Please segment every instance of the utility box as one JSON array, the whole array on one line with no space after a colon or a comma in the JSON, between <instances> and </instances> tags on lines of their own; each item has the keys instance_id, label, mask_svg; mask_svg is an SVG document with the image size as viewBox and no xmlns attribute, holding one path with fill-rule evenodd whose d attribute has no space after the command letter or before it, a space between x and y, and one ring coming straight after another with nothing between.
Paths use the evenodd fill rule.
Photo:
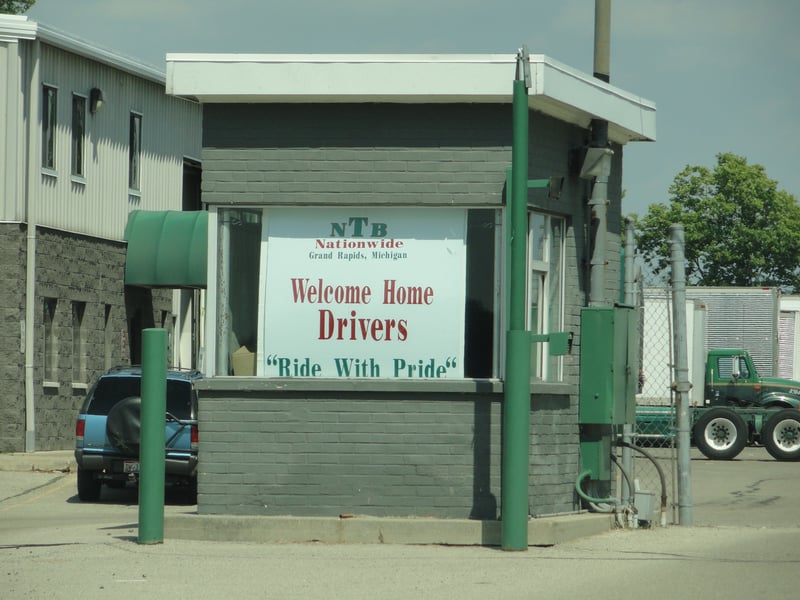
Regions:
<instances>
[{"instance_id":1,"label":"utility box","mask_svg":"<svg viewBox=\"0 0 800 600\"><path fill-rule=\"evenodd\" d=\"M639 360L638 325L638 311L629 307L588 307L583 309L581 315L579 420L580 424L623 424L635 422L635 398Z\"/></svg>"}]
</instances>

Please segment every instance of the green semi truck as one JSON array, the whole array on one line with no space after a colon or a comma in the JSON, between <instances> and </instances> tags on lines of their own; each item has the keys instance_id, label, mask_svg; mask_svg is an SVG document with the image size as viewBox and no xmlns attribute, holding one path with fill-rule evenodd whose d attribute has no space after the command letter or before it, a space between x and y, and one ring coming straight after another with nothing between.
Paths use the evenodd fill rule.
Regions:
<instances>
[{"instance_id":1,"label":"green semi truck","mask_svg":"<svg viewBox=\"0 0 800 600\"><path fill-rule=\"evenodd\" d=\"M690 407L692 441L708 459L729 460L734 458L748 445L760 444L777 460L793 461L800 460L800 382L777 378L759 376L748 350L738 349L716 349L708 352L706 361L703 405ZM636 417L637 431L649 433L666 439L674 438L676 418L674 406L637 406Z\"/></svg>"}]
</instances>

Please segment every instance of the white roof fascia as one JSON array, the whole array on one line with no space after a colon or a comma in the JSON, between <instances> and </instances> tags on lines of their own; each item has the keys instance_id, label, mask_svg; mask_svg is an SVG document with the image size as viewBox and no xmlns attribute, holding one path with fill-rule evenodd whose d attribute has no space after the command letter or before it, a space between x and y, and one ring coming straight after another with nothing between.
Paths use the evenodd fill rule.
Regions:
<instances>
[{"instance_id":1,"label":"white roof fascia","mask_svg":"<svg viewBox=\"0 0 800 600\"><path fill-rule=\"evenodd\" d=\"M225 54L167 54L167 94L192 98L204 103L289 103L342 102L359 103L382 102L405 103L512 103L513 83L516 74L516 57L512 55L477 55L463 54L441 55L351 55ZM531 55L532 87L529 91L529 105L533 109L585 128L593 118L609 121L609 137L619 143L637 140L655 141L655 104L542 55Z\"/></svg>"},{"instance_id":2,"label":"white roof fascia","mask_svg":"<svg viewBox=\"0 0 800 600\"><path fill-rule=\"evenodd\" d=\"M19 15L0 15L0 42L17 42L21 40L39 40L44 43L107 65L148 80L165 85L165 73L158 68L100 47L90 42Z\"/></svg>"}]
</instances>

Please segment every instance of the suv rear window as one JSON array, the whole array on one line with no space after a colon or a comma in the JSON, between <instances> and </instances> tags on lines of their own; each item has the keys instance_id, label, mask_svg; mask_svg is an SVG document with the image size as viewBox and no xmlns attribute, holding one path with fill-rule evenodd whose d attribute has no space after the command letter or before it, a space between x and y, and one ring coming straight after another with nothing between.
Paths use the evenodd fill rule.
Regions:
<instances>
[{"instance_id":1,"label":"suv rear window","mask_svg":"<svg viewBox=\"0 0 800 600\"><path fill-rule=\"evenodd\" d=\"M89 414L107 416L112 407L121 400L133 396L138 397L141 393L141 377L106 377L99 380L93 392L85 412ZM166 388L167 411L179 419L191 419L191 385L188 381L171 380L167 379Z\"/></svg>"}]
</instances>

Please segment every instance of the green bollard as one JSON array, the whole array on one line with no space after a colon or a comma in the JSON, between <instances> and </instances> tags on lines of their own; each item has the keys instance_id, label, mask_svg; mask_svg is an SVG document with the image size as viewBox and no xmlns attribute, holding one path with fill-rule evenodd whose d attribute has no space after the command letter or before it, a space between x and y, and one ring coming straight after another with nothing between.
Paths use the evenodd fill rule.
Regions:
<instances>
[{"instance_id":1,"label":"green bollard","mask_svg":"<svg viewBox=\"0 0 800 600\"><path fill-rule=\"evenodd\" d=\"M154 544L163 542L164 518L164 509L166 422L166 330L156 329L143 329L143 357L141 391L141 431L140 454L139 507L139 544Z\"/></svg>"}]
</instances>

